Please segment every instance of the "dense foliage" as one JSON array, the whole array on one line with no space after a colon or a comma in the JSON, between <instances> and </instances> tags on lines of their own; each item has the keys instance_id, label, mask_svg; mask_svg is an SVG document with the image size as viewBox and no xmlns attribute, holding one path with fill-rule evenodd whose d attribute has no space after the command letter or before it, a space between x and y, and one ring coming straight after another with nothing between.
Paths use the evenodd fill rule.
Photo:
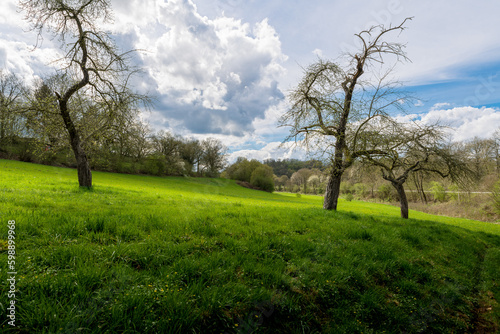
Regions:
<instances>
[{"instance_id":1,"label":"dense foliage","mask_svg":"<svg viewBox=\"0 0 500 334\"><path fill-rule=\"evenodd\" d=\"M261 189L265 191L272 192L274 191L273 171L271 167L263 165L256 168L252 173L250 181L250 184Z\"/></svg>"}]
</instances>

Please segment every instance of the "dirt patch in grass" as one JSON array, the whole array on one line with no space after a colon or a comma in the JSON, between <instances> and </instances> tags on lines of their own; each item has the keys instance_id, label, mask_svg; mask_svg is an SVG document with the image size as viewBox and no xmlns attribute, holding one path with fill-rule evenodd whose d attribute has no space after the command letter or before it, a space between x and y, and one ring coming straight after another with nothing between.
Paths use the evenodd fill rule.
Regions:
<instances>
[{"instance_id":1,"label":"dirt patch in grass","mask_svg":"<svg viewBox=\"0 0 500 334\"><path fill-rule=\"evenodd\" d=\"M476 317L474 333L486 334L487 333L498 333L499 328L499 324L492 320L493 319L492 313L492 309L498 305L497 301L496 301L492 292L488 291L483 297L480 301L478 306L475 311L475 317Z\"/></svg>"}]
</instances>

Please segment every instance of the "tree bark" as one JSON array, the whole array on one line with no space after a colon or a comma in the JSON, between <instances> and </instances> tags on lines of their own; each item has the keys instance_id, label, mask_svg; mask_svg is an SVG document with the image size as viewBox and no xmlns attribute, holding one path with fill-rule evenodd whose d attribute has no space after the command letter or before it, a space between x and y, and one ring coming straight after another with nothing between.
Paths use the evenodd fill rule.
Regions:
<instances>
[{"instance_id":1,"label":"tree bark","mask_svg":"<svg viewBox=\"0 0 500 334\"><path fill-rule=\"evenodd\" d=\"M89 188L92 187L92 176L90 166L85 152L82 147L80 137L74 124L71 118L67 106L67 102L63 99L59 100L60 113L62 117L69 135L70 141L71 146L74 153L77 164L78 179L80 187L85 187Z\"/></svg>"},{"instance_id":2,"label":"tree bark","mask_svg":"<svg viewBox=\"0 0 500 334\"><path fill-rule=\"evenodd\" d=\"M398 194L400 202L401 216L402 218L407 219L409 214L408 203L404 188L403 183L395 182L391 182L391 183L395 188Z\"/></svg>"},{"instance_id":3,"label":"tree bark","mask_svg":"<svg viewBox=\"0 0 500 334\"><path fill-rule=\"evenodd\" d=\"M323 209L328 210L337 210L337 205L340 192L341 174L339 175L332 173L328 181L325 193Z\"/></svg>"},{"instance_id":4,"label":"tree bark","mask_svg":"<svg viewBox=\"0 0 500 334\"><path fill-rule=\"evenodd\" d=\"M75 140L72 140L76 143L71 145L75 153L75 157L77 161L77 167L79 186L88 188L92 187L92 176L90 166L86 155L80 144L79 138L75 138Z\"/></svg>"}]
</instances>

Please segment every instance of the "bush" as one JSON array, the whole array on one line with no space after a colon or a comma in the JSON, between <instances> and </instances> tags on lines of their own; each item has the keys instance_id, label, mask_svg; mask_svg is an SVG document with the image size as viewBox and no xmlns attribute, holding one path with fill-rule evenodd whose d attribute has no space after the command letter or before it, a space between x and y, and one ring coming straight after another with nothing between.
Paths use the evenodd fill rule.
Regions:
<instances>
[{"instance_id":1,"label":"bush","mask_svg":"<svg viewBox=\"0 0 500 334\"><path fill-rule=\"evenodd\" d=\"M143 173L147 174L159 176L166 174L164 172L166 168L166 164L164 160L161 156L154 156L152 157L147 159L144 165Z\"/></svg>"},{"instance_id":2,"label":"bush","mask_svg":"<svg viewBox=\"0 0 500 334\"><path fill-rule=\"evenodd\" d=\"M430 189L433 194L435 200L436 200L440 202L445 202L446 200L446 192L444 187L441 183L437 182L432 182L432 186Z\"/></svg>"},{"instance_id":3,"label":"bush","mask_svg":"<svg viewBox=\"0 0 500 334\"><path fill-rule=\"evenodd\" d=\"M345 200L350 202L351 201L354 199L354 195L352 193L348 193L346 194L345 194L344 198Z\"/></svg>"},{"instance_id":4,"label":"bush","mask_svg":"<svg viewBox=\"0 0 500 334\"><path fill-rule=\"evenodd\" d=\"M254 170L251 175L250 184L261 189L265 191L272 192L274 191L274 186L273 171L271 167L266 165L262 165Z\"/></svg>"},{"instance_id":5,"label":"bush","mask_svg":"<svg viewBox=\"0 0 500 334\"><path fill-rule=\"evenodd\" d=\"M14 153L18 155L18 159L21 161L26 162L32 162L34 157L31 151L31 147L32 145L29 139L27 139L19 142L19 143L15 148Z\"/></svg>"}]
</instances>

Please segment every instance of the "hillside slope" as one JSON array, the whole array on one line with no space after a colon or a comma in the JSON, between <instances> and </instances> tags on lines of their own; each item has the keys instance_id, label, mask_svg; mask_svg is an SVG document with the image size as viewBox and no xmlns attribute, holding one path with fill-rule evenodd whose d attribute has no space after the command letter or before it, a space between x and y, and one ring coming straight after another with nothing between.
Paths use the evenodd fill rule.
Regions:
<instances>
[{"instance_id":1,"label":"hillside slope","mask_svg":"<svg viewBox=\"0 0 500 334\"><path fill-rule=\"evenodd\" d=\"M400 220L398 208L372 203L340 202L340 212L327 212L321 209L321 198L267 193L243 188L228 179L165 178L104 173L93 173L95 187L91 190L78 189L75 170L0 160L0 255L2 312L7 315L7 221L16 220L16 328L11 327L3 316L0 327L5 331L33 333L109 333L116 332L139 333L157 332L174 333L320 333L493 333L499 328L500 226L476 221L427 215L411 211L409 220Z\"/></svg>"}]
</instances>

